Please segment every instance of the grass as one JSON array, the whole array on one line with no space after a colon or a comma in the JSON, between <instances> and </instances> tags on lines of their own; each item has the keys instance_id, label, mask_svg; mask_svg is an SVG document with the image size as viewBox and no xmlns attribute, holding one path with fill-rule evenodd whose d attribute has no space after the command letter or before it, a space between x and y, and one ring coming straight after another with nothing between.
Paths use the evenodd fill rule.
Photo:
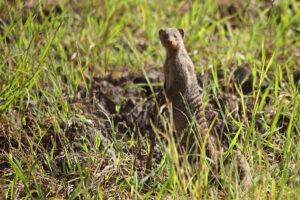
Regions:
<instances>
[{"instance_id":1,"label":"grass","mask_svg":"<svg viewBox=\"0 0 300 200\"><path fill-rule=\"evenodd\" d=\"M262 1L237 1L224 6L224 1L145 1L126 0L80 1L36 1L28 2L3 0L0 4L1 33L0 38L0 171L0 195L5 199L187 199L300 199L299 175L300 157L299 128L300 129L299 89L295 83L295 75L299 69L300 21L299 2L294 0L266 2ZM222 166L213 183L207 169L211 167L207 161L203 161L201 170L195 172L191 166L184 168L178 163L175 140L168 120L163 117L163 132L155 129L157 142L162 154L159 162L153 163L152 171L147 173L138 152L145 157L149 151L149 142L146 134L141 129L138 136L137 126L120 131L118 123L107 112L95 114L85 103L75 100L82 89L86 91L84 96L88 99L94 91L92 87L96 77L104 78L110 75L117 78L127 73L132 74L162 66L165 54L158 38L158 30L163 27L181 27L186 31L185 44L195 65L196 73L211 73L214 79L208 82L206 88L199 87L205 94L205 103L212 97L224 92L217 73L217 68L223 71L225 88L230 88L232 71L236 66L248 66L253 76L252 93L244 94L239 86L235 85L242 103L243 117L237 120L233 116L231 121L238 131L230 134L240 136L242 140L232 137L230 147L240 148L249 161L253 178L253 186L246 192L242 191L234 164ZM247 115L247 102L254 98L254 104L251 116ZM141 89L142 85L126 86L122 91L132 88ZM263 131L256 125L258 119L262 121ZM121 106L124 99L119 99L117 105ZM264 82L268 82L267 89L262 88ZM151 101L151 97L146 97L144 101ZM153 87L162 84L153 82ZM229 113L223 110L224 117ZM232 154L230 149L226 155Z\"/></svg>"}]
</instances>

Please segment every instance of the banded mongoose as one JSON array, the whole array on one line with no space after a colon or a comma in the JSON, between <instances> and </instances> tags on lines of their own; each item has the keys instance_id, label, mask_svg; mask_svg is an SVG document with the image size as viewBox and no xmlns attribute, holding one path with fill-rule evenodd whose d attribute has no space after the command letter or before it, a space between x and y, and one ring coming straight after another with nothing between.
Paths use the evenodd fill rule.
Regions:
<instances>
[{"instance_id":1,"label":"banded mongoose","mask_svg":"<svg viewBox=\"0 0 300 200\"><path fill-rule=\"evenodd\" d=\"M207 122L202 105L202 97L198 87L198 81L194 69L194 65L186 50L183 42L184 34L184 30L180 28L168 28L166 29L160 29L159 34L160 40L166 51L166 57L163 68L165 81L164 82L164 88L167 97L172 104L173 120L177 134L186 134L186 130L190 125L194 115L196 118L196 122L198 123L202 139L206 138L206 154L212 159L215 164L218 162L218 158L222 153L216 149L217 142L214 136L208 132L208 127ZM234 151L238 159L238 164L242 175L241 179L244 179L244 186L248 187L251 182L250 177L246 175L249 170L249 166L244 157L240 153Z\"/></svg>"},{"instance_id":2,"label":"banded mongoose","mask_svg":"<svg viewBox=\"0 0 300 200\"><path fill-rule=\"evenodd\" d=\"M159 36L162 44L166 50L166 57L163 68L165 81L164 86L165 92L167 97L172 104L173 120L177 133L182 134L189 126L191 124L193 115L194 115L199 126L202 139L204 139L208 133L208 126L202 106L202 97L199 90L197 78L194 69L193 63L186 50L183 42L184 34L184 30L180 28L179 29L173 28L168 28L159 30ZM215 162L217 162L218 151L217 153L214 146L215 143L213 135L208 135L206 142L206 152L211 159Z\"/></svg>"}]
</instances>

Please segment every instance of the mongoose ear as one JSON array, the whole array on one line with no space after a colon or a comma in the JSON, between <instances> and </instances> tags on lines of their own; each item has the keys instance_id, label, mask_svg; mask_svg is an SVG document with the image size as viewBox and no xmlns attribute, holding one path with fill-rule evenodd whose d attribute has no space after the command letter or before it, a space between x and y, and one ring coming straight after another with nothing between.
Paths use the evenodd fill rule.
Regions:
<instances>
[{"instance_id":1,"label":"mongoose ear","mask_svg":"<svg viewBox=\"0 0 300 200\"><path fill-rule=\"evenodd\" d=\"M182 28L178 28L178 30L180 33L182 37L183 39L184 37L184 30Z\"/></svg>"},{"instance_id":2,"label":"mongoose ear","mask_svg":"<svg viewBox=\"0 0 300 200\"><path fill-rule=\"evenodd\" d=\"M159 35L160 37L163 31L163 29L160 29L159 31Z\"/></svg>"}]
</instances>

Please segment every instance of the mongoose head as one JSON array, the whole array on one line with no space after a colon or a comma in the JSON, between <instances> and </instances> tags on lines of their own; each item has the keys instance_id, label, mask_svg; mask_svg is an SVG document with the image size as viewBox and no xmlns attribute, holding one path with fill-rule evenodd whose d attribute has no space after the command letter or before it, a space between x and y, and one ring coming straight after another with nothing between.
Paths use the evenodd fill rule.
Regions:
<instances>
[{"instance_id":1,"label":"mongoose head","mask_svg":"<svg viewBox=\"0 0 300 200\"><path fill-rule=\"evenodd\" d=\"M162 44L166 49L167 50L176 50L180 48L183 45L184 31L182 28L168 28L164 29L160 29L159 32L159 36Z\"/></svg>"}]
</instances>

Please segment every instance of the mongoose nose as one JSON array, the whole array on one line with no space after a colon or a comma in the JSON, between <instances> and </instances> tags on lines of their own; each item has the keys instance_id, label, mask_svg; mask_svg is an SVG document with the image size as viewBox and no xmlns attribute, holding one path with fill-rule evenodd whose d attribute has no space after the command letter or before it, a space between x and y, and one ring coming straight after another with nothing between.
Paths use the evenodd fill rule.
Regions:
<instances>
[{"instance_id":1,"label":"mongoose nose","mask_svg":"<svg viewBox=\"0 0 300 200\"><path fill-rule=\"evenodd\" d=\"M172 41L169 39L167 40L166 40L165 44L168 45L173 45Z\"/></svg>"}]
</instances>

